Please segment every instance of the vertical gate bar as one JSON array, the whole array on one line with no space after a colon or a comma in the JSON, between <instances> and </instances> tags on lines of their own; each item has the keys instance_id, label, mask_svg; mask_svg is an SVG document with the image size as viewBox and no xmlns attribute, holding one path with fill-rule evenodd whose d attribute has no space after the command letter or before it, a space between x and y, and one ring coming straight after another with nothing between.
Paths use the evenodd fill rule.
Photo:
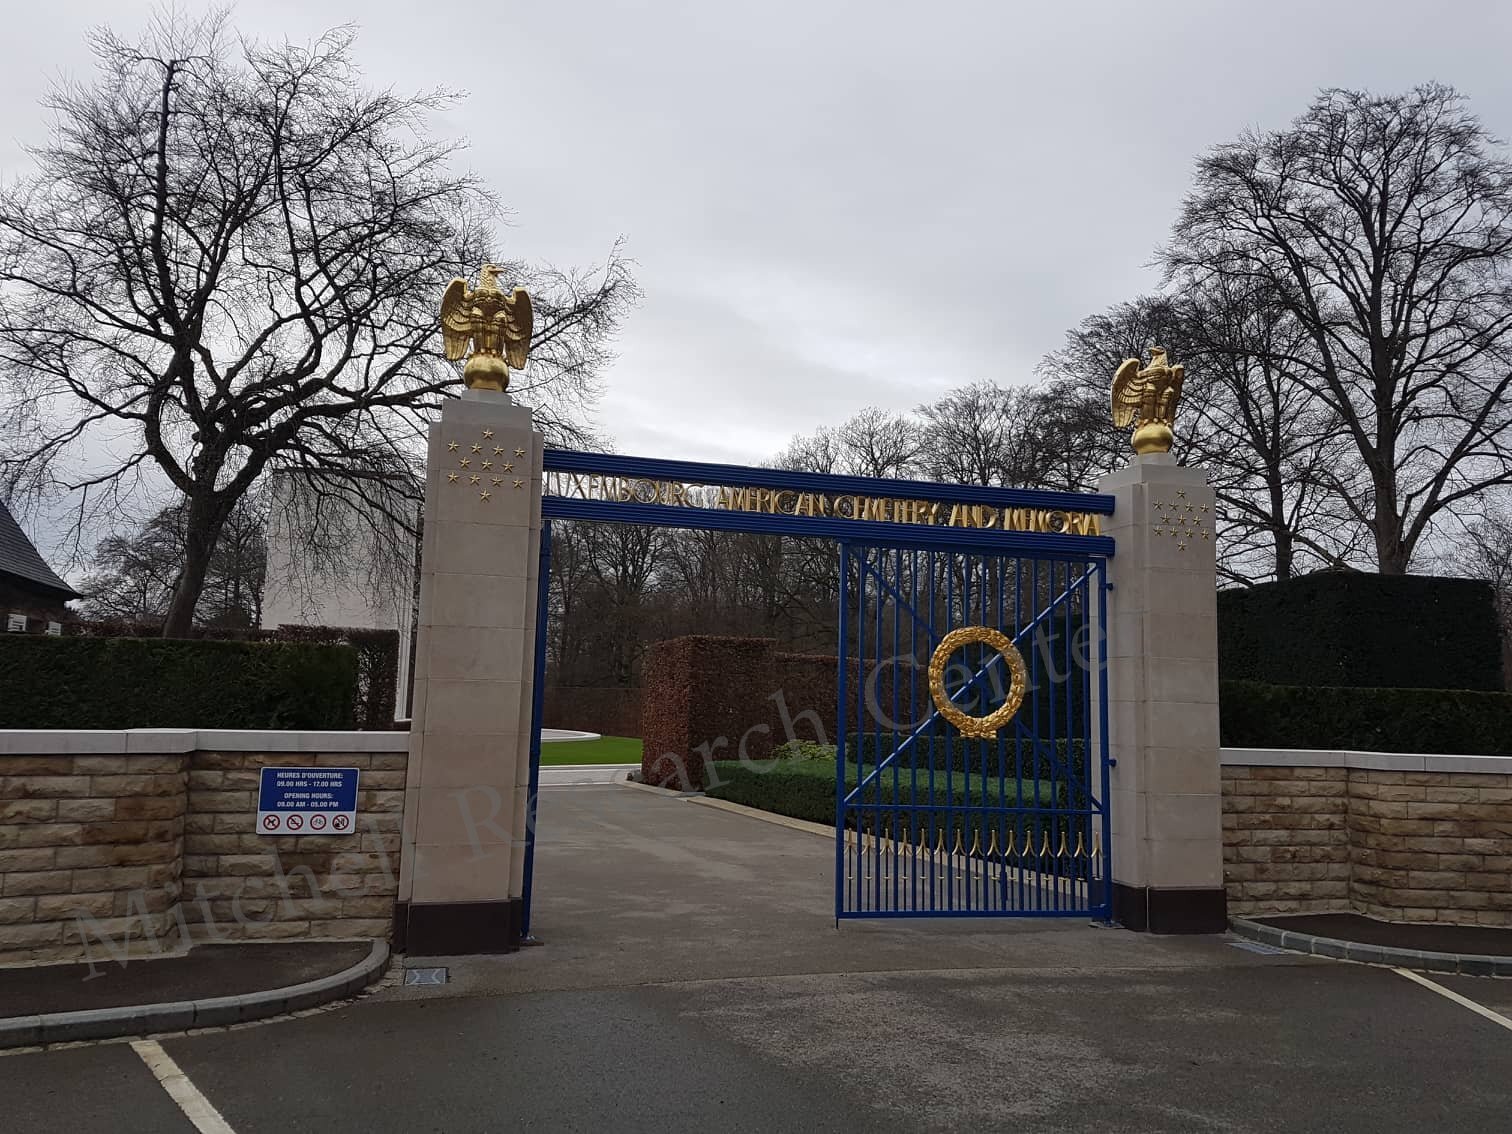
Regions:
<instances>
[{"instance_id":1,"label":"vertical gate bar","mask_svg":"<svg viewBox=\"0 0 1512 1134\"><path fill-rule=\"evenodd\" d=\"M955 877L953 793L954 744L947 730L943 729L938 718L931 729L931 750L937 760L935 742L943 731L947 755L944 766L945 776L945 802L944 807L945 841L948 869L944 879L947 884L945 892L946 909L954 910ZM955 606L955 553L950 551L947 555L946 591L947 628L956 625ZM947 680L946 693L950 692Z\"/></svg>"},{"instance_id":2,"label":"vertical gate bar","mask_svg":"<svg viewBox=\"0 0 1512 1134\"><path fill-rule=\"evenodd\" d=\"M972 787L972 770L974 750L979 742L958 736L962 754L963 795L961 805L957 810L960 834L959 845L963 852L962 858L961 903L963 910L969 911L972 907L972 872L969 850L970 842L968 829L971 819ZM963 553L961 581L961 625L970 625L973 614L972 586L975 563L973 553ZM965 651L966 672L975 673L980 669L982 648L979 644L974 652L968 644ZM978 696L974 683L963 691L973 697ZM978 707L973 700L971 704L973 712L980 716Z\"/></svg>"},{"instance_id":3,"label":"vertical gate bar","mask_svg":"<svg viewBox=\"0 0 1512 1134\"><path fill-rule=\"evenodd\" d=\"M1031 685L1035 692L1035 699L1031 708L1034 772L1034 829L1031 839L1035 850L1034 909L1038 911L1043 909L1044 887L1043 837L1042 833L1043 807L1041 775L1043 760L1043 738L1039 708L1042 697L1040 655L1031 642ZM1040 560L1033 560L1033 584L1031 590L1031 620L1037 623L1041 610Z\"/></svg>"},{"instance_id":4,"label":"vertical gate bar","mask_svg":"<svg viewBox=\"0 0 1512 1134\"><path fill-rule=\"evenodd\" d=\"M1080 777L1076 774L1077 764L1074 755L1076 727L1074 723L1072 650L1073 616L1077 591L1081 584L1072 585L1073 571L1077 570L1078 565L1068 562L1066 566L1066 582L1067 596L1064 603L1064 639L1062 671L1065 676L1065 762L1068 785L1067 811L1061 816L1062 844L1070 854L1072 828L1078 825L1070 810L1072 806L1071 793L1081 791ZM1076 892L1072 858L1066 857L1061 873L1068 881L1064 907L1073 910L1082 908ZM1078 810L1081 806L1079 798L1074 805Z\"/></svg>"},{"instance_id":5,"label":"vertical gate bar","mask_svg":"<svg viewBox=\"0 0 1512 1134\"><path fill-rule=\"evenodd\" d=\"M859 786L865 778L865 762L870 738L864 708L866 608L870 566L870 551L863 547L858 550L859 560L856 601L857 665L855 714L858 728L857 761L858 794L852 809L856 824L856 842L858 862L855 872L856 888L855 909L860 912L865 910L865 887L867 862L865 838L866 830L865 791Z\"/></svg>"},{"instance_id":6,"label":"vertical gate bar","mask_svg":"<svg viewBox=\"0 0 1512 1134\"><path fill-rule=\"evenodd\" d=\"M527 797L526 823L521 912L521 939L529 939L533 901L533 872L536 843L537 805L540 775L540 739L542 726L551 558L551 522L548 518L542 524L539 549L535 655L533 675L532 716Z\"/></svg>"},{"instance_id":7,"label":"vertical gate bar","mask_svg":"<svg viewBox=\"0 0 1512 1134\"><path fill-rule=\"evenodd\" d=\"M1072 791L1078 792L1077 805L1078 813L1085 805L1083 801L1087 794L1086 773L1077 773L1082 763L1073 755L1077 742L1077 733L1082 732L1075 722L1075 693L1081 682L1081 674L1073 670L1070 646L1074 632L1072 617L1077 609L1077 597L1086 583L1086 564L1066 564L1066 648L1066 657L1061 668L1066 677L1066 768ZM1074 870L1075 859L1066 859L1066 874L1071 876L1068 908L1076 910L1087 909L1077 892ZM1074 847L1070 838L1073 829L1081 829L1081 817L1067 810L1064 825L1067 848ZM1075 571L1082 581L1072 587L1069 574ZM1072 685L1072 673L1077 681L1077 685Z\"/></svg>"},{"instance_id":8,"label":"vertical gate bar","mask_svg":"<svg viewBox=\"0 0 1512 1134\"><path fill-rule=\"evenodd\" d=\"M1100 558L1097 562L1097 595L1099 606L1099 633L1096 647L1099 689L1099 733L1101 796L1102 858L1102 889L1101 912L1104 920L1111 921L1111 890L1113 874L1111 867L1110 787L1107 664L1106 646L1108 638L1106 560Z\"/></svg>"},{"instance_id":9,"label":"vertical gate bar","mask_svg":"<svg viewBox=\"0 0 1512 1134\"><path fill-rule=\"evenodd\" d=\"M1024 876L1023 870L1024 860L1022 830L1024 826L1023 797L1023 706L1014 723L1015 789L1015 810L1013 817L1016 850L1015 857L1015 909L1022 911L1025 907ZM1022 621L1022 600L1024 560L1021 554L1015 561L1014 622L1016 636ZM1026 688L1026 696L1033 697L1033 691Z\"/></svg>"},{"instance_id":10,"label":"vertical gate bar","mask_svg":"<svg viewBox=\"0 0 1512 1134\"><path fill-rule=\"evenodd\" d=\"M1092 799L1093 785L1091 698L1090 693L1092 644L1091 639L1092 611L1091 569L1096 565L1089 563L1081 585L1083 621L1086 645L1078 661L1082 669L1079 681L1082 726L1080 732L1082 751L1080 765L1083 770L1084 786L1084 814L1078 817L1079 837L1084 837L1087 854L1082 871L1083 901L1089 912L1093 909L1094 901L1091 885L1091 858L1093 803Z\"/></svg>"},{"instance_id":11,"label":"vertical gate bar","mask_svg":"<svg viewBox=\"0 0 1512 1134\"><path fill-rule=\"evenodd\" d=\"M977 743L977 757L981 766L981 800L975 813L973 844L981 847L981 855L977 863L979 895L978 907L986 912L990 907L990 878L988 849L992 812L987 809L992 806L989 782L990 768L990 748L994 743L983 739ZM990 565L992 557L984 553L980 560L978 589L979 625L990 626ZM983 705L984 715L996 710L997 704ZM992 673L1001 674L1001 662L994 664Z\"/></svg>"},{"instance_id":12,"label":"vertical gate bar","mask_svg":"<svg viewBox=\"0 0 1512 1134\"><path fill-rule=\"evenodd\" d=\"M835 848L835 915L837 923L844 911L846 851L845 797L846 793L847 736L849 709L847 674L849 655L849 584L850 546L842 542L839 549L840 572L838 592L839 638L837 685L837 722Z\"/></svg>"},{"instance_id":13,"label":"vertical gate bar","mask_svg":"<svg viewBox=\"0 0 1512 1134\"><path fill-rule=\"evenodd\" d=\"M998 838L998 883L995 894L999 912L1006 912L1009 907L1009 855L1007 851L1007 812L998 812L998 817L992 825L993 832ZM998 732L998 807L1005 807L1009 801L1009 763L1002 733ZM1002 592L1007 581L1006 558L998 557L998 614L996 620L999 632L1007 632L1008 638L1013 638L1013 628L1002 625ZM1009 721L1009 728L1013 728L1013 721ZM1010 673L1010 683L1014 679Z\"/></svg>"},{"instance_id":14,"label":"vertical gate bar","mask_svg":"<svg viewBox=\"0 0 1512 1134\"><path fill-rule=\"evenodd\" d=\"M918 744L912 745L910 767L911 777L908 833L911 859L909 909L918 911L920 894L918 884L920 828L918 806ZM918 618L916 613L910 621L909 680L910 684L908 728L911 732L917 725L918 716L917 693L917 652ZM919 600L918 569L918 550L912 548L910 555L910 579L909 596L917 609Z\"/></svg>"},{"instance_id":15,"label":"vertical gate bar","mask_svg":"<svg viewBox=\"0 0 1512 1134\"><path fill-rule=\"evenodd\" d=\"M892 883L891 904L894 911L899 909L899 863L897 853L897 823L900 791L899 782L900 771L897 758L891 760L893 788L889 811L889 834L891 842L887 849L892 865ZM893 589L895 593L892 600L893 618L891 639L888 645L889 658L896 655L899 632L900 604L896 596L902 594L901 549L893 549ZM891 713L889 717L891 751L896 752L898 739L897 726L897 683L895 671L889 665L890 677L894 693ZM878 681L879 701L881 697L880 675Z\"/></svg>"},{"instance_id":16,"label":"vertical gate bar","mask_svg":"<svg viewBox=\"0 0 1512 1134\"><path fill-rule=\"evenodd\" d=\"M1061 731L1058 722L1054 637L1056 608L1052 605L1046 611L1047 617L1041 628L1045 634L1044 641L1043 658L1048 674L1046 696L1049 721L1048 751L1051 780L1051 792L1048 806L1052 809L1058 807L1062 787L1056 750ZM1055 849L1055 814L1052 810L1047 817L1050 857L1048 906L1053 909L1059 907L1059 890ZM1058 562L1051 559L1047 564L1049 578L1047 596L1053 605L1055 595L1060 594L1057 572ZM1042 809L1047 805L1042 797L1039 802Z\"/></svg>"},{"instance_id":17,"label":"vertical gate bar","mask_svg":"<svg viewBox=\"0 0 1512 1134\"><path fill-rule=\"evenodd\" d=\"M886 855L881 848L881 814L883 810L883 794L886 790L886 781L881 773L881 724L881 703L873 709L870 700L866 704L866 727L877 730L877 774L872 784L871 841L871 913L879 913L886 909L886 892L881 883L881 867L886 861ZM875 666L881 657L881 635L883 631L881 620L881 608L888 592L885 587L889 553L877 546L877 622L872 630L871 657L871 671L866 678L868 689L877 674Z\"/></svg>"},{"instance_id":18,"label":"vertical gate bar","mask_svg":"<svg viewBox=\"0 0 1512 1134\"><path fill-rule=\"evenodd\" d=\"M925 813L928 823L926 841L929 847L928 910L937 910L938 852L937 847L935 803L936 799L935 770L936 761L933 745L935 726L931 721L927 734L916 741L916 745L926 739L929 741L927 774L928 790L928 800ZM936 584L939 553L931 550L924 552L929 570L929 606L932 623L938 618ZM932 639L928 643L931 653L938 643Z\"/></svg>"}]
</instances>

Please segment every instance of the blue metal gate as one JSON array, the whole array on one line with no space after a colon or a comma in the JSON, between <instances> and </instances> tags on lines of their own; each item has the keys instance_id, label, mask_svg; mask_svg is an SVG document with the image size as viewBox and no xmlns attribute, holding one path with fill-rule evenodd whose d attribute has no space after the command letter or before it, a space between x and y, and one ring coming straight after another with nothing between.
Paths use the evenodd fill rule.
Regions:
<instances>
[{"instance_id":1,"label":"blue metal gate","mask_svg":"<svg viewBox=\"0 0 1512 1134\"><path fill-rule=\"evenodd\" d=\"M836 917L1109 917L1110 908L1104 565L1100 557L1051 558L971 547L922 549L843 542L841 549L839 724L836 795Z\"/></svg>"},{"instance_id":2,"label":"blue metal gate","mask_svg":"<svg viewBox=\"0 0 1512 1134\"><path fill-rule=\"evenodd\" d=\"M550 520L606 522L833 540L840 545L835 917L1110 916L1104 561L1115 549L1096 521L1114 510L1106 495L869 478L547 449L544 460L542 602L549 573ZM537 697L531 753L532 813L538 765L546 607L538 611ZM532 822L527 835L526 926L536 836Z\"/></svg>"}]
</instances>

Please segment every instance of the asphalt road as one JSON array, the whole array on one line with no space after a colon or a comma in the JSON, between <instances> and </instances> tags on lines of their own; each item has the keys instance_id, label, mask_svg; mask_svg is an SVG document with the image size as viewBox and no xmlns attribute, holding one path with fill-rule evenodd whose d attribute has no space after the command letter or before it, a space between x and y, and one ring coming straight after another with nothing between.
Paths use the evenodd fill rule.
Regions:
<instances>
[{"instance_id":1,"label":"asphalt road","mask_svg":"<svg viewBox=\"0 0 1512 1134\"><path fill-rule=\"evenodd\" d=\"M1501 1131L1512 1127L1512 1030L1388 969L1241 950L1222 938L1157 938L1078 924L1014 923L847 924L837 932L830 917L831 846L815 836L621 787L569 787L545 793L536 928L548 944L508 958L409 960L452 970L444 988L392 988L333 1011L245 1028L162 1039L162 1047L235 1132L705 1131L949 1130L1082 1131ZM7 1131L195 1131L129 1044L111 1044L0 1057L0 1129ZM1504 1015L1512 1014L1512 982L1445 977L1438 984Z\"/></svg>"}]
</instances>

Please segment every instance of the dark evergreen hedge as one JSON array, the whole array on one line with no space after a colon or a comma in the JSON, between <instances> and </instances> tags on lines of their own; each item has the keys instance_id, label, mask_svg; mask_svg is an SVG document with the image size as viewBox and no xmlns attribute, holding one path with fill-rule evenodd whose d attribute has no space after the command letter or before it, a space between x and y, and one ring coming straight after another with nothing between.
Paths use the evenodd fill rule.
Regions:
<instances>
[{"instance_id":1,"label":"dark evergreen hedge","mask_svg":"<svg viewBox=\"0 0 1512 1134\"><path fill-rule=\"evenodd\" d=\"M1327 749L1462 755L1512 755L1512 693L1461 690L1286 686L1240 681L1222 681L1220 695L1220 742L1227 748Z\"/></svg>"},{"instance_id":2,"label":"dark evergreen hedge","mask_svg":"<svg viewBox=\"0 0 1512 1134\"><path fill-rule=\"evenodd\" d=\"M1074 825L1053 815L1020 814L1012 818L978 810L998 804L995 781L984 791L979 779L968 786L964 776L952 776L948 791L944 777L937 778L932 795L923 779L915 786L905 774L895 791L890 776L883 776L863 790L857 804L848 811L849 827L917 841L921 833L944 834L948 843L958 830L967 844L977 832L985 845L995 824L1004 839L1010 825L1017 831L1016 842L1023 846L1024 836L1032 833L1036 842L1044 835L1056 843L1063 828L1074 838ZM833 827L836 802L834 760L782 761L773 765L714 762L706 795ZM1036 799L1045 806L1067 806L1065 789L1027 780L1020 786L1010 779L1002 798L1008 803L1034 807ZM934 807L962 810L915 811L909 805L928 805L932 800ZM857 777L850 773L848 783L855 784Z\"/></svg>"},{"instance_id":3,"label":"dark evergreen hedge","mask_svg":"<svg viewBox=\"0 0 1512 1134\"><path fill-rule=\"evenodd\" d=\"M197 639L246 642L295 642L351 646L357 651L358 667L353 707L355 727L365 730L389 730L395 727L400 634L397 630L283 624L275 629L232 627L194 627L190 636ZM118 620L78 621L64 623L64 635L100 637L157 638L161 633L161 624Z\"/></svg>"},{"instance_id":4,"label":"dark evergreen hedge","mask_svg":"<svg viewBox=\"0 0 1512 1134\"><path fill-rule=\"evenodd\" d=\"M358 666L357 651L347 646L317 644L54 636L0 635L0 728L114 729L163 727L216 728L352 729Z\"/></svg>"},{"instance_id":5,"label":"dark evergreen hedge","mask_svg":"<svg viewBox=\"0 0 1512 1134\"><path fill-rule=\"evenodd\" d=\"M912 766L923 770L933 766L938 772L948 768L955 774L971 773L979 782L985 767L989 781L995 781L999 770L999 747L997 743L972 740L957 734L938 733L919 737L912 745L917 754L905 753L899 765L904 776ZM1013 741L1005 738L1001 743L1002 768L1006 779L1012 783L1021 767L1024 778L1055 782L1067 780L1072 772L1083 778L1084 745L1081 739L1041 744L1037 759L1032 743L1024 741L1016 755ZM906 738L906 734L878 733L862 734L852 733L847 736L846 762L853 768L859 761L869 769L885 758Z\"/></svg>"},{"instance_id":6,"label":"dark evergreen hedge","mask_svg":"<svg viewBox=\"0 0 1512 1134\"><path fill-rule=\"evenodd\" d=\"M1500 639L1493 590L1486 581L1424 576L1388 576L1358 573L1320 573L1291 580L1218 592L1219 669L1223 678L1299 686L1504 690Z\"/></svg>"}]
</instances>

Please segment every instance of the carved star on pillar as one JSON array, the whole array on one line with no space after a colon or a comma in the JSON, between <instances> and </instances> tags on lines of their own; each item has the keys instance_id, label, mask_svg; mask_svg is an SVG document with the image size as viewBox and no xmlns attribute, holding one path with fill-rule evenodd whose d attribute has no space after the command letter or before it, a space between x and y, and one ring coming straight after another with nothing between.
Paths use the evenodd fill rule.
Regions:
<instances>
[{"instance_id":1,"label":"carved star on pillar","mask_svg":"<svg viewBox=\"0 0 1512 1134\"><path fill-rule=\"evenodd\" d=\"M448 452L456 452L459 447L459 442L453 441L448 444Z\"/></svg>"},{"instance_id":2,"label":"carved star on pillar","mask_svg":"<svg viewBox=\"0 0 1512 1134\"><path fill-rule=\"evenodd\" d=\"M484 429L481 436L486 440L492 439L494 436L494 429Z\"/></svg>"}]
</instances>

